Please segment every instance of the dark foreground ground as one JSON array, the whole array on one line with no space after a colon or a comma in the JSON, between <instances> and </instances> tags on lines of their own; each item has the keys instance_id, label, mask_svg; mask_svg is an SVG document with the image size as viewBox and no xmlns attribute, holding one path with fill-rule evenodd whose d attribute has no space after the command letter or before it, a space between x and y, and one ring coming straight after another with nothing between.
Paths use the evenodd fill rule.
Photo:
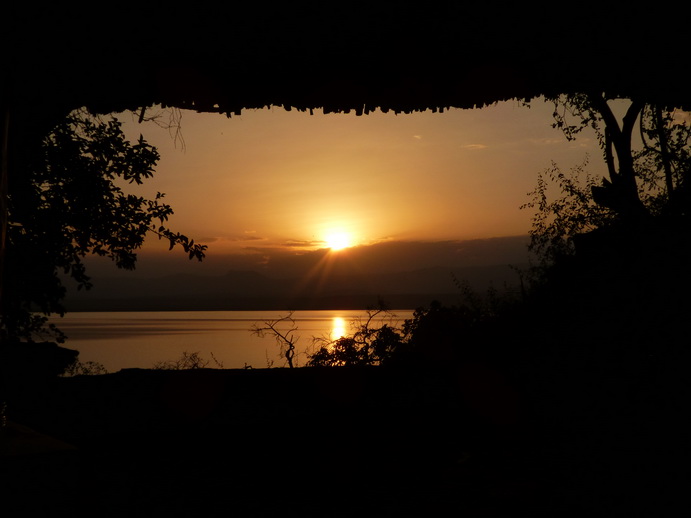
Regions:
<instances>
[{"instance_id":1,"label":"dark foreground ground","mask_svg":"<svg viewBox=\"0 0 691 518\"><path fill-rule=\"evenodd\" d=\"M539 371L523 372L524 383L515 383L509 375L483 365L469 364L452 371L392 371L380 369L300 369L163 371L129 370L107 375L57 379L39 388L26 388L7 411L10 421L2 432L1 483L3 516L33 515L46 516L309 516L332 517L466 516L475 517L518 516L677 516L691 490L686 452L691 439L683 425L688 402L664 401L663 392L653 389L644 408L645 395L630 396L631 386L618 379L582 380L578 389L565 391L544 381Z\"/></svg>"}]
</instances>

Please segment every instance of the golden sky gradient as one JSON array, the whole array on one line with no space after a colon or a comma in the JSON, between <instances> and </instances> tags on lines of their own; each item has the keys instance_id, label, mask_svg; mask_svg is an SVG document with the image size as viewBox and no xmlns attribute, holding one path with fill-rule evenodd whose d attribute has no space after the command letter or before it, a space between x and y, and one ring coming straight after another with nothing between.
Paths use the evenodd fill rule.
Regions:
<instances>
[{"instance_id":1,"label":"golden sky gradient","mask_svg":"<svg viewBox=\"0 0 691 518\"><path fill-rule=\"evenodd\" d=\"M537 174L555 161L566 171L584 160L587 152L591 156L589 171L596 173L605 171L594 136L585 134L575 142L568 142L561 132L551 127L553 106L538 99L528 108L517 102L506 102L479 109L401 114L375 112L369 115L308 113L278 108L245 111L240 117L181 111L182 142L153 123L136 124L130 114L121 114L127 134L136 139L140 133L162 153L155 177L144 185L144 193L164 192L175 213L170 222L172 228L209 245L208 254L230 253L245 249L293 247L307 249L324 248L329 235L338 232L346 234L353 245L393 240L427 241L476 239L527 234L532 214L520 208L535 185ZM153 238L143 252L168 248Z\"/></svg>"}]
</instances>

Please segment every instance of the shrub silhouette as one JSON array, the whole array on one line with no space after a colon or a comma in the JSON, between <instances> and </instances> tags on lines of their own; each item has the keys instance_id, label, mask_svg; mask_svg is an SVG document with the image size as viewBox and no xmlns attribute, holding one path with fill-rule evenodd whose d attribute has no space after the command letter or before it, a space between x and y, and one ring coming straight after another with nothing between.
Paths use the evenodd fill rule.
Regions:
<instances>
[{"instance_id":1,"label":"shrub silhouette","mask_svg":"<svg viewBox=\"0 0 691 518\"><path fill-rule=\"evenodd\" d=\"M68 366L62 374L63 377L68 377L84 375L96 375L107 374L108 372L104 365L98 362L92 361L82 362L78 360Z\"/></svg>"},{"instance_id":2,"label":"shrub silhouette","mask_svg":"<svg viewBox=\"0 0 691 518\"><path fill-rule=\"evenodd\" d=\"M211 354L211 360L204 359L199 352L195 352L189 353L185 350L181 356L181 357L175 360L158 362L154 364L153 369L158 370L189 370L206 368L212 361L217 368L223 368L223 363L216 359L212 352Z\"/></svg>"},{"instance_id":3,"label":"shrub silhouette","mask_svg":"<svg viewBox=\"0 0 691 518\"><path fill-rule=\"evenodd\" d=\"M392 327L388 322L376 327L375 320L383 318L392 320L396 317L391 312L383 309L367 310L365 319L354 322L354 333L350 336L340 337L334 340L319 338L313 339L314 344L318 347L316 351L309 355L308 366L313 367L329 367L367 365L383 365L393 362L402 355L406 345L405 332L403 328Z\"/></svg>"}]
</instances>

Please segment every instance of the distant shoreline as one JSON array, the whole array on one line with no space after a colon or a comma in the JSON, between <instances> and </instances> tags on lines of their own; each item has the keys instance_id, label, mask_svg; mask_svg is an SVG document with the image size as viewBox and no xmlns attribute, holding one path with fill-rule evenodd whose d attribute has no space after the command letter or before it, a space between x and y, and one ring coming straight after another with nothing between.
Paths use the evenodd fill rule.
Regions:
<instances>
[{"instance_id":1,"label":"distant shoreline","mask_svg":"<svg viewBox=\"0 0 691 518\"><path fill-rule=\"evenodd\" d=\"M90 301L74 302L66 305L66 312L126 312L131 311L144 312L167 311L286 311L357 310L378 309L378 298L364 295L340 299L333 297L317 301L296 299L271 299L250 301L224 302L205 299L189 300L185 302L156 297L148 297L125 299L95 299ZM457 305L462 301L459 293L447 293L445 294L431 294L381 297L386 309L411 310L423 307L428 307L431 302L438 301L446 304Z\"/></svg>"}]
</instances>

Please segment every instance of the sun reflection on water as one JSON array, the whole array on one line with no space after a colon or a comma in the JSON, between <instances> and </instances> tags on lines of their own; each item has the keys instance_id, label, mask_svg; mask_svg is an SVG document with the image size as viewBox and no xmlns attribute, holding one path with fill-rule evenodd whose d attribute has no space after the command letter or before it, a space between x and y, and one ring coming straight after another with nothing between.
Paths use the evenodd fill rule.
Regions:
<instances>
[{"instance_id":1,"label":"sun reflection on water","mask_svg":"<svg viewBox=\"0 0 691 518\"><path fill-rule=\"evenodd\" d=\"M334 317L332 321L331 339L336 340L346 335L346 323L343 317Z\"/></svg>"}]
</instances>

